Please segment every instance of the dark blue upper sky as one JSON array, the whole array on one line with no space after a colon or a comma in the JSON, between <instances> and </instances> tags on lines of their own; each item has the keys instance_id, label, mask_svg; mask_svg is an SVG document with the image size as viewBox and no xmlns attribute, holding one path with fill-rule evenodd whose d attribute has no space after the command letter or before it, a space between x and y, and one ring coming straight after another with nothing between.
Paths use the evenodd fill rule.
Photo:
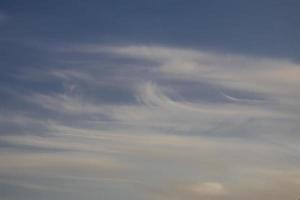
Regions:
<instances>
[{"instance_id":1,"label":"dark blue upper sky","mask_svg":"<svg viewBox=\"0 0 300 200\"><path fill-rule=\"evenodd\" d=\"M151 1L139 0L90 0L82 1L78 0L62 1L58 0L48 1L30 1L2 0L0 4L1 12L8 16L6 22L1 25L1 40L8 38L15 38L27 40L35 40L47 42L68 43L94 42L107 43L140 43L163 44L213 50L251 54L275 57L286 57L299 60L300 45L300 31L299 18L300 2L296 0L288 0L284 1L272 0L239 1L195 0L186 1L174 0L155 0Z\"/></svg>"}]
</instances>

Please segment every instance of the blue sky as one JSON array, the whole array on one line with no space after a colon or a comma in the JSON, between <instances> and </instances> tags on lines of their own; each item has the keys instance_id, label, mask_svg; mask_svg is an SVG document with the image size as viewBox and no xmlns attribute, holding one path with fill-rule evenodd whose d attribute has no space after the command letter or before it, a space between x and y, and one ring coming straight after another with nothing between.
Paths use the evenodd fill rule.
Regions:
<instances>
[{"instance_id":1,"label":"blue sky","mask_svg":"<svg viewBox=\"0 0 300 200\"><path fill-rule=\"evenodd\" d=\"M255 199L299 199L300 175L299 123L300 51L299 1L294 0L252 1L229 1L199 0L195 1L159 0L148 1L140 0L87 0L33 1L1 0L0 8L0 196L7 200L27 199L90 200L98 199L153 200L183 199L188 200L203 199L222 200Z\"/></svg>"}]
</instances>

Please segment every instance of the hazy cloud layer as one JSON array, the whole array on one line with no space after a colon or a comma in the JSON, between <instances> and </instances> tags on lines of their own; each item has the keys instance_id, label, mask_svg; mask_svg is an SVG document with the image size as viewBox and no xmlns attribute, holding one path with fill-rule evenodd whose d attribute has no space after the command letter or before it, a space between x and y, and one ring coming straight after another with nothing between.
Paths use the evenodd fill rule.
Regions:
<instances>
[{"instance_id":1,"label":"hazy cloud layer","mask_svg":"<svg viewBox=\"0 0 300 200\"><path fill-rule=\"evenodd\" d=\"M300 176L299 119L299 105L300 67L297 63L287 60L215 53L207 51L169 47L158 45L93 45L65 45L58 48L49 47L47 51L51 52L51 64L40 67L28 67L9 73L8 81L3 79L0 90L1 96L5 97L0 118L1 127L0 132L0 193L7 199L86 199L214 199L299 199Z\"/></svg>"}]
</instances>

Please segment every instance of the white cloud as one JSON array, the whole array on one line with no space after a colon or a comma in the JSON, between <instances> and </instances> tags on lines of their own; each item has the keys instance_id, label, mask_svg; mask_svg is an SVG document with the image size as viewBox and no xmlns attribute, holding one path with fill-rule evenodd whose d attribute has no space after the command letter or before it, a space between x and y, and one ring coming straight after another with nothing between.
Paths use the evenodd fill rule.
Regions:
<instances>
[{"instance_id":1,"label":"white cloud","mask_svg":"<svg viewBox=\"0 0 300 200\"><path fill-rule=\"evenodd\" d=\"M187 187L187 191L188 190L197 195L202 196L217 196L226 194L226 191L224 187L221 183L213 182L205 182L203 183L196 183Z\"/></svg>"},{"instance_id":2,"label":"white cloud","mask_svg":"<svg viewBox=\"0 0 300 200\"><path fill-rule=\"evenodd\" d=\"M165 76L181 79L200 81L206 81L234 88L238 88L244 90L252 90L258 92L270 93L275 95L286 94L284 88L288 86L291 81L298 81L299 85L299 77L298 73L300 66L287 60L281 60L233 55L224 55L186 49L180 49L157 46L126 46L122 47L115 47L103 48L103 51L107 51L117 55L127 56L132 58L150 60L158 63L160 73Z\"/></svg>"}]
</instances>

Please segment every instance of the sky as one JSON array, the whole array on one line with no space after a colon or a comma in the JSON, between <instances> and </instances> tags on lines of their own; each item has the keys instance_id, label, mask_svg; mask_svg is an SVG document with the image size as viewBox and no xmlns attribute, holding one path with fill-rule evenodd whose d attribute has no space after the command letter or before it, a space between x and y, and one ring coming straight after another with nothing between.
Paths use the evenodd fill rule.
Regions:
<instances>
[{"instance_id":1,"label":"sky","mask_svg":"<svg viewBox=\"0 0 300 200\"><path fill-rule=\"evenodd\" d=\"M300 198L300 39L300 2L296 0L229 0L225 1L209 0L56 0L49 1L27 0L0 0L0 197L4 200L119 200L254 200L295 200Z\"/></svg>"}]
</instances>

